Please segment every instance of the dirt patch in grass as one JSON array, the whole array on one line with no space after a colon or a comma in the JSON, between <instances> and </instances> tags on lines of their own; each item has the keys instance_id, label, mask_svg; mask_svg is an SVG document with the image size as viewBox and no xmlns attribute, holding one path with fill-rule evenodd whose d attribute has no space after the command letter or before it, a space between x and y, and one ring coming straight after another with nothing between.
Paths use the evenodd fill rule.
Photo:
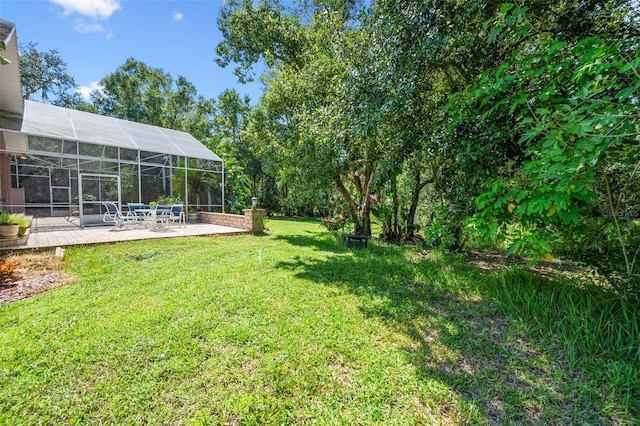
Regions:
<instances>
[{"instance_id":1,"label":"dirt patch in grass","mask_svg":"<svg viewBox=\"0 0 640 426\"><path fill-rule=\"evenodd\" d=\"M551 261L545 261L531 262L527 259L512 255L508 256L503 253L487 250L471 250L463 253L464 259L468 265L472 265L487 273L510 268L517 266L535 274L551 279L560 278L572 278L574 281L586 283L595 283L605 288L609 288L610 286L606 278L599 273L596 268L583 265L579 265L571 262L558 259L554 259ZM419 256L429 259L430 251L426 250L419 253Z\"/></svg>"},{"instance_id":2,"label":"dirt patch in grass","mask_svg":"<svg viewBox=\"0 0 640 426\"><path fill-rule=\"evenodd\" d=\"M572 265L557 261L540 261L534 264L529 262L525 259L513 256L507 256L502 253L483 250L484 251L473 250L466 253L467 262L474 265L483 270L492 271L518 265L523 267L528 270L548 277L552 277L558 274L566 274L579 272L580 269Z\"/></svg>"},{"instance_id":3,"label":"dirt patch in grass","mask_svg":"<svg viewBox=\"0 0 640 426\"><path fill-rule=\"evenodd\" d=\"M525 259L514 256L507 256L502 253L484 250L482 251L471 251L465 253L466 263L473 265L487 273L516 266L520 267L530 272L551 280L562 279L566 279L565 282L570 282L574 285L580 287L595 285L608 291L616 291L615 283L612 281L613 275L608 276L601 271L597 267L582 264L578 264L568 261L557 259L550 261L540 261L533 263Z\"/></svg>"},{"instance_id":4,"label":"dirt patch in grass","mask_svg":"<svg viewBox=\"0 0 640 426\"><path fill-rule=\"evenodd\" d=\"M17 264L16 273L20 278L12 282L0 284L0 305L4 305L42 293L71 283L75 281L76 277L62 273L63 258L56 255L55 250L49 250L47 251L28 251L12 252L2 255L2 259L11 261Z\"/></svg>"}]
</instances>

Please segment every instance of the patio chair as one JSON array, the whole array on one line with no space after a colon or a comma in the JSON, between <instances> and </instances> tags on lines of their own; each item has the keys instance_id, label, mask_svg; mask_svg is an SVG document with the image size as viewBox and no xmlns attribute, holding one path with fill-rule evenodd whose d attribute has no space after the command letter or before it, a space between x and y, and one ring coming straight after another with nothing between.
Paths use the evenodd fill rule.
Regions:
<instances>
[{"instance_id":1,"label":"patio chair","mask_svg":"<svg viewBox=\"0 0 640 426\"><path fill-rule=\"evenodd\" d=\"M137 218L133 215L123 215L116 204L117 203L111 202L102 202L106 210L103 216L103 223L112 223L118 227L121 228L126 225L138 223Z\"/></svg>"},{"instance_id":2,"label":"patio chair","mask_svg":"<svg viewBox=\"0 0 640 426\"><path fill-rule=\"evenodd\" d=\"M145 205L142 203L127 203L129 212L128 213L129 216L135 216L139 222L144 222L146 218L146 213L141 210L145 209Z\"/></svg>"},{"instance_id":3,"label":"patio chair","mask_svg":"<svg viewBox=\"0 0 640 426\"><path fill-rule=\"evenodd\" d=\"M170 211L170 215L167 221L174 223L177 221L179 226L186 227L186 218L185 214L183 210L183 204L172 204Z\"/></svg>"}]
</instances>

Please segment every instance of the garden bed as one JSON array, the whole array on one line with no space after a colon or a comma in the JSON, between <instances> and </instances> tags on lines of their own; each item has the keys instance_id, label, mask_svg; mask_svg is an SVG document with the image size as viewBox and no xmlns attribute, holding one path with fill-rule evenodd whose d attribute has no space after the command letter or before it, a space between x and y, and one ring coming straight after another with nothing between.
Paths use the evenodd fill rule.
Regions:
<instances>
[{"instance_id":1,"label":"garden bed","mask_svg":"<svg viewBox=\"0 0 640 426\"><path fill-rule=\"evenodd\" d=\"M62 260L55 256L55 251L43 251L41 252L17 252L9 254L6 259L18 264L16 273L19 278L12 282L0 284L0 305L7 304L43 293L49 290L61 287L74 281L75 277L64 274L60 271Z\"/></svg>"}]
</instances>

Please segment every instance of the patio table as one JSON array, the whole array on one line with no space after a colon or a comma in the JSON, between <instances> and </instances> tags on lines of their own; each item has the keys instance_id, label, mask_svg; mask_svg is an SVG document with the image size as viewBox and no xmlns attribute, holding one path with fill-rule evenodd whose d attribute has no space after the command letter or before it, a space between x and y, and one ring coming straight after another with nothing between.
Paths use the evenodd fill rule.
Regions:
<instances>
[{"instance_id":1,"label":"patio table","mask_svg":"<svg viewBox=\"0 0 640 426\"><path fill-rule=\"evenodd\" d=\"M135 212L139 212L145 214L145 222L150 229L150 230L155 231L168 228L168 217L158 217L155 209L150 209L144 208L146 209L136 209Z\"/></svg>"}]
</instances>

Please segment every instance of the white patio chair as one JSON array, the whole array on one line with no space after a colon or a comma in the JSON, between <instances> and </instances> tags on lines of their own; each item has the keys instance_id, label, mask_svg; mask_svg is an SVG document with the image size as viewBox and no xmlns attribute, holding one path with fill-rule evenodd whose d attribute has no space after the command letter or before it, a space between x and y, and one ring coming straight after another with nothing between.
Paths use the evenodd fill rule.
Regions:
<instances>
[{"instance_id":1,"label":"white patio chair","mask_svg":"<svg viewBox=\"0 0 640 426\"><path fill-rule=\"evenodd\" d=\"M121 228L128 225L134 225L138 223L137 217L134 215L123 215L116 204L117 203L111 202L102 202L106 210L103 216L103 223L112 223L118 227Z\"/></svg>"},{"instance_id":2,"label":"white patio chair","mask_svg":"<svg viewBox=\"0 0 640 426\"><path fill-rule=\"evenodd\" d=\"M173 223L178 222L179 227L186 227L186 218L182 204L172 204L170 211L169 222Z\"/></svg>"},{"instance_id":3,"label":"white patio chair","mask_svg":"<svg viewBox=\"0 0 640 426\"><path fill-rule=\"evenodd\" d=\"M127 216L133 216L136 220L142 224L147 220L146 215L144 211L145 207L144 203L127 203L128 207L128 211Z\"/></svg>"}]
</instances>

